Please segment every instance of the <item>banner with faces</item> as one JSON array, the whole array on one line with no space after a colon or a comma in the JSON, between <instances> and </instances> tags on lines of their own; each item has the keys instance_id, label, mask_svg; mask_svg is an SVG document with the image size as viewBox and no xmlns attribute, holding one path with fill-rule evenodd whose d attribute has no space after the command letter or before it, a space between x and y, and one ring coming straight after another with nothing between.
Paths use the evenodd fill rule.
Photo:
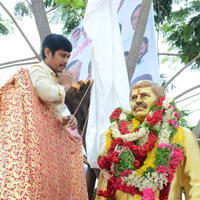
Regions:
<instances>
[{"instance_id":1,"label":"banner with faces","mask_svg":"<svg viewBox=\"0 0 200 200\"><path fill-rule=\"evenodd\" d=\"M144 35L138 55L138 58L136 68L130 83L131 88L134 84L134 83L140 80L151 80L160 84L159 68L157 48L155 33L153 13L153 8L151 8L150 11ZM81 23L79 26L72 31L68 38L71 42L73 46L72 54L66 69L72 70L75 75L74 82L81 80L88 80L92 79L92 66L90 60L91 60L92 40L89 39ZM122 42L124 50L124 58L126 58L130 50L131 44L134 34L137 22L140 14L141 8L141 4L142 0L121 0L121 3L118 9L118 14L119 26L121 34ZM106 51L103 48L102 51Z\"/></svg>"}]
</instances>

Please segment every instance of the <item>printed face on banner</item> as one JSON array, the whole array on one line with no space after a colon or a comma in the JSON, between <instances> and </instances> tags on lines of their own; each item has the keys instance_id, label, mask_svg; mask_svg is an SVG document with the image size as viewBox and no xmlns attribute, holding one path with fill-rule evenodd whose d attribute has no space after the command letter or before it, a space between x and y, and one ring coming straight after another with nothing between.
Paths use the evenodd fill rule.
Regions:
<instances>
[{"instance_id":1,"label":"printed face on banner","mask_svg":"<svg viewBox=\"0 0 200 200\"><path fill-rule=\"evenodd\" d=\"M92 42L89 38L83 26L81 25L79 25L72 33L70 38L69 36L69 39L71 42L73 46L73 51L72 51L68 66L66 67L75 74L75 78L74 78L73 82L80 80L92 79L91 74L91 66L90 62L91 58L91 42Z\"/></svg>"},{"instance_id":2,"label":"printed face on banner","mask_svg":"<svg viewBox=\"0 0 200 200\"><path fill-rule=\"evenodd\" d=\"M152 80L160 84L159 69L158 57L157 48L155 35L154 22L153 11L153 7L151 7L146 27L143 39L138 53L138 57L137 62L134 73L131 80L131 84L130 85L137 80L137 81L142 80ZM125 0L121 1L120 6L118 10L118 17L120 29L124 50L124 54L125 60L130 51L132 42L136 28L137 23L138 25L138 20L141 13L141 6L142 0Z\"/></svg>"},{"instance_id":3,"label":"printed face on banner","mask_svg":"<svg viewBox=\"0 0 200 200\"><path fill-rule=\"evenodd\" d=\"M75 29L73 33L71 35L71 39L70 40L72 44L73 48L76 48L78 43L78 41L80 37L81 33L81 29L80 28L76 28L78 29Z\"/></svg>"},{"instance_id":4,"label":"printed face on banner","mask_svg":"<svg viewBox=\"0 0 200 200\"><path fill-rule=\"evenodd\" d=\"M131 21L132 29L134 30L135 29L138 22L139 17L141 9L141 4L137 5L136 7L133 11L131 17Z\"/></svg>"},{"instance_id":5,"label":"printed face on banner","mask_svg":"<svg viewBox=\"0 0 200 200\"><path fill-rule=\"evenodd\" d=\"M139 49L137 63L134 74L133 74L130 85L136 82L134 81L145 80L152 80L159 83L159 73L158 58L155 34L152 9L151 8L143 40ZM74 72L75 70L78 77L78 68L79 70L79 80L92 79L91 72L92 74L92 66L90 62L91 58L91 46L92 40L90 40L83 26L80 24L72 33L69 38L72 43L73 47L73 51L70 58L69 62L74 62L72 61L78 60L82 62L81 67L74 67ZM129 53L136 26L138 22L139 17L141 10L141 4L142 0L121 0L118 10L119 27L121 33L125 59Z\"/></svg>"},{"instance_id":6,"label":"printed face on banner","mask_svg":"<svg viewBox=\"0 0 200 200\"><path fill-rule=\"evenodd\" d=\"M144 37L141 44L139 51L139 53L137 62L139 65L141 61L143 56L148 52L148 38L146 37Z\"/></svg>"}]
</instances>

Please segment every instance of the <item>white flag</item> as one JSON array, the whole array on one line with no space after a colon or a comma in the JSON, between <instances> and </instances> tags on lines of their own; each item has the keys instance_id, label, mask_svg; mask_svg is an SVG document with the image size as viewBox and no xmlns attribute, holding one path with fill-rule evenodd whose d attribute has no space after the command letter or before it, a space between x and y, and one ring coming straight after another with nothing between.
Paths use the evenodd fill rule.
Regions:
<instances>
[{"instance_id":1,"label":"white flag","mask_svg":"<svg viewBox=\"0 0 200 200\"><path fill-rule=\"evenodd\" d=\"M104 135L106 130L109 128L109 117L114 108L121 106L129 109L129 86L126 66L123 54L123 50L119 27L117 16L117 11L120 1L121 0L89 0L87 5L86 12L83 24L84 28L90 39L92 39L92 76L94 80L91 95L91 101L89 111L89 116L86 137L86 144L88 160L92 168L98 168L97 162L97 158L105 141Z\"/></svg>"}]
</instances>

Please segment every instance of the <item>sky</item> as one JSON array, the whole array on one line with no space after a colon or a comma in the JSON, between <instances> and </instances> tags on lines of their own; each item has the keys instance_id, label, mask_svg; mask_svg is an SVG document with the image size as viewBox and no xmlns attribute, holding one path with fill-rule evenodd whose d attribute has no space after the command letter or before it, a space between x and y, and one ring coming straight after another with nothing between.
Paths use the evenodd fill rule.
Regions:
<instances>
[{"instance_id":1,"label":"sky","mask_svg":"<svg viewBox=\"0 0 200 200\"><path fill-rule=\"evenodd\" d=\"M0 36L0 64L5 62L27 58L35 56L34 55L25 41L19 32L15 28L12 33L6 36ZM189 68L179 75L173 82L176 87L172 90L168 90L167 96L174 97L186 90L200 83L199 79L200 75L200 71L191 71ZM200 118L200 94L190 98L187 97L200 93L200 89L197 89L185 95L177 101L184 100L178 103L178 107L182 109L186 109L190 110L191 114L187 119L192 126L196 125ZM40 49L40 42L39 37L35 23L34 18L26 17L21 21L17 20L20 26L38 53L39 53ZM165 63L160 62L160 72L166 74L168 80L176 72L183 67L183 64L173 61L169 61ZM4 69L0 69L0 86L4 84L21 66ZM16 0L1 0L8 9L13 13L13 11ZM167 51L167 44L163 43L162 39L158 39L158 51L163 53ZM62 33L61 25L57 24L58 25L51 25L52 32L57 33ZM9 18L0 7L0 12L2 17L9 19ZM160 61L164 58L160 56ZM189 98L185 100L185 98Z\"/></svg>"}]
</instances>

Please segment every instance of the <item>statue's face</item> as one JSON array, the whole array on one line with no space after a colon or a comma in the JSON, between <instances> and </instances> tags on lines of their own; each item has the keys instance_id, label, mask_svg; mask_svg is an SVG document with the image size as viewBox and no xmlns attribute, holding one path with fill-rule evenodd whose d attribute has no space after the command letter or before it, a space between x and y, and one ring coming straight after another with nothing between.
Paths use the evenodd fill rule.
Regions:
<instances>
[{"instance_id":1,"label":"statue's face","mask_svg":"<svg viewBox=\"0 0 200 200\"><path fill-rule=\"evenodd\" d=\"M142 88L134 89L131 91L130 101L132 112L135 118L140 121L144 121L145 118L149 112L151 108L155 103L157 100L157 96L152 92L151 87L146 87Z\"/></svg>"}]
</instances>

